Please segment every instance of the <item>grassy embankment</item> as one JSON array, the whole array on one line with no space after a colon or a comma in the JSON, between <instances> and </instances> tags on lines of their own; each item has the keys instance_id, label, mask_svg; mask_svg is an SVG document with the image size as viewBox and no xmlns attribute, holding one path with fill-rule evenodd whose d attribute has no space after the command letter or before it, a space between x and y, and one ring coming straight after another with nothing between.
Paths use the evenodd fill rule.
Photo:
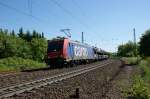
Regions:
<instances>
[{"instance_id":1,"label":"grassy embankment","mask_svg":"<svg viewBox=\"0 0 150 99\"><path fill-rule=\"evenodd\" d=\"M131 87L127 92L127 95L133 98L134 99L150 99L150 57L148 58L146 58L139 61L137 58L122 58L126 60L127 64L132 64L130 65L137 64L138 68L139 67L141 71L141 73L137 75L134 75L133 79L133 83Z\"/></svg>"},{"instance_id":2,"label":"grassy embankment","mask_svg":"<svg viewBox=\"0 0 150 99\"><path fill-rule=\"evenodd\" d=\"M18 57L10 57L6 58L0 59L0 72L15 72L25 70L34 69L46 67L46 64L44 63L40 63L36 61L34 61L30 59L25 59Z\"/></svg>"}]
</instances>

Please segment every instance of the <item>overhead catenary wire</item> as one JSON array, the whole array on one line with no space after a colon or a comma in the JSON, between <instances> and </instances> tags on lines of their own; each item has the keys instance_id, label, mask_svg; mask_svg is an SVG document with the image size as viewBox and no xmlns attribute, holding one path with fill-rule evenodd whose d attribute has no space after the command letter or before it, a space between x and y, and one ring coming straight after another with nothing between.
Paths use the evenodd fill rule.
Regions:
<instances>
[{"instance_id":1,"label":"overhead catenary wire","mask_svg":"<svg viewBox=\"0 0 150 99\"><path fill-rule=\"evenodd\" d=\"M89 29L89 26L87 25L77 17L74 15L68 10L64 7L58 2L55 0L48 0L50 1L54 4L56 5L61 9L67 14L73 18L73 19L77 21L83 26L87 29Z\"/></svg>"},{"instance_id":2,"label":"overhead catenary wire","mask_svg":"<svg viewBox=\"0 0 150 99\"><path fill-rule=\"evenodd\" d=\"M31 17L36 20L39 21L43 21L41 19L28 13L22 11L17 9L18 8L15 8L4 3L0 2L0 6L2 6L10 9L17 12L18 13L22 14L26 16Z\"/></svg>"},{"instance_id":3,"label":"overhead catenary wire","mask_svg":"<svg viewBox=\"0 0 150 99\"><path fill-rule=\"evenodd\" d=\"M10 9L17 12L18 13L22 14L26 16L31 17L36 20L39 21L43 21L43 20L37 17L32 14L32 0L28 0L28 5L29 13L27 13L16 8L6 4L2 2L0 2L1 7L2 6ZM73 19L77 21L83 26L88 29L89 29L89 26L88 26L77 17L73 15L70 11L65 8L59 3L55 0L49 0L51 1L60 8L67 14L73 18Z\"/></svg>"},{"instance_id":4,"label":"overhead catenary wire","mask_svg":"<svg viewBox=\"0 0 150 99\"><path fill-rule=\"evenodd\" d=\"M71 13L73 12L71 12L66 8L61 5L62 4L56 1L58 0L48 0L50 1L57 6L67 14L70 16L82 26L85 28L87 28L85 29L91 32L92 32L92 34L97 32L91 28L93 27L87 25L86 23L81 20L73 14ZM91 36L92 36L92 35L91 34Z\"/></svg>"},{"instance_id":5,"label":"overhead catenary wire","mask_svg":"<svg viewBox=\"0 0 150 99\"><path fill-rule=\"evenodd\" d=\"M77 0L71 0L73 5L77 7L75 8L78 8L79 9L81 14L83 17L87 17L85 11L83 11L81 7L76 1Z\"/></svg>"},{"instance_id":6,"label":"overhead catenary wire","mask_svg":"<svg viewBox=\"0 0 150 99\"><path fill-rule=\"evenodd\" d=\"M0 6L2 6L9 9L21 14L29 17L32 17L33 19L43 23L47 23L47 21L45 21L37 17L32 14L32 7L33 3L32 0L28 0L28 5L29 13L27 13L16 8L6 4L0 1ZM92 27L90 27L85 23L73 14L71 13L73 12L71 12L60 4L60 3L56 1L58 0L48 0L50 1L54 4L58 6L60 8L67 14L70 16L79 23L81 24L79 25L81 25L88 30L90 29L91 30L90 28Z\"/></svg>"},{"instance_id":7,"label":"overhead catenary wire","mask_svg":"<svg viewBox=\"0 0 150 99\"><path fill-rule=\"evenodd\" d=\"M0 0L0 6L4 7L16 12L17 13L18 13L25 16L30 17L35 20L36 20L36 22L42 23L46 25L48 24L48 21L46 20L44 20L40 18L33 15L33 12L32 15L29 13L27 13L16 8L6 4L2 2L1 1L3 0ZM33 4L33 0L32 0L32 4ZM4 27L6 26L1 26Z\"/></svg>"},{"instance_id":8,"label":"overhead catenary wire","mask_svg":"<svg viewBox=\"0 0 150 99\"><path fill-rule=\"evenodd\" d=\"M32 15L32 0L28 0L28 4L29 14Z\"/></svg>"}]
</instances>

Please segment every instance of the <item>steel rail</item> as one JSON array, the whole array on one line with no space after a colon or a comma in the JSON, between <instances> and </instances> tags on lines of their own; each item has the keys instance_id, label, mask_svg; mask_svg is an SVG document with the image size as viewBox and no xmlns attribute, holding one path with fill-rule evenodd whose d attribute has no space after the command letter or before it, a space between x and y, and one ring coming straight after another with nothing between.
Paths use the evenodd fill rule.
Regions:
<instances>
[{"instance_id":1,"label":"steel rail","mask_svg":"<svg viewBox=\"0 0 150 99\"><path fill-rule=\"evenodd\" d=\"M10 73L6 74L0 74L0 78L10 76L15 76L17 74L21 74L19 73Z\"/></svg>"},{"instance_id":2,"label":"steel rail","mask_svg":"<svg viewBox=\"0 0 150 99\"><path fill-rule=\"evenodd\" d=\"M89 71L94 70L98 68L103 67L107 65L112 63L113 62L110 62L106 63L95 65L89 67L76 70L70 71L71 72L62 73L57 75L42 79L33 81L31 82L21 84L17 85L4 88L0 89L0 98L8 97L12 96L16 94L22 93L26 91L33 90L31 89L37 88L48 85L49 84L55 83L56 82L61 81L65 79L69 78L85 73Z\"/></svg>"},{"instance_id":3,"label":"steel rail","mask_svg":"<svg viewBox=\"0 0 150 99\"><path fill-rule=\"evenodd\" d=\"M9 74L8 76L6 75L6 77L5 76L3 76L2 77L0 76L0 80L1 78L5 79L5 78L8 78L10 76L11 77L11 76L13 77L14 76L19 74L23 74L26 75L27 72L24 72L24 73L16 73L16 74L12 74L13 75ZM39 80L40 79L28 80L26 81L24 80L24 81L21 81L21 83L18 83L19 84L27 83L32 81ZM14 84L11 84L7 86L4 86L4 87L0 87L0 89L3 89L3 88L8 88L8 87L14 86ZM68 72L68 70L70 71L77 70L78 68L75 69L74 67L73 70L70 70L69 69L66 71L65 72ZM86 65L86 67L89 66L93 65L93 63L89 64ZM95 66L97 64L97 62L96 63L94 63ZM50 75L50 76L48 76L49 78L50 76L54 76L54 75ZM45 77L42 77L41 79L44 79ZM105 64L107 61L104 61ZM84 68L84 65L81 67ZM56 73L55 75L57 75ZM5 77L5 78L3 78L3 77ZM80 65L78 66L79 67ZM33 71L34 72L34 71ZM30 73L31 73L31 72ZM63 73L64 73L64 72ZM46 78L47 78L47 77ZM11 78L10 78L11 79Z\"/></svg>"}]
</instances>

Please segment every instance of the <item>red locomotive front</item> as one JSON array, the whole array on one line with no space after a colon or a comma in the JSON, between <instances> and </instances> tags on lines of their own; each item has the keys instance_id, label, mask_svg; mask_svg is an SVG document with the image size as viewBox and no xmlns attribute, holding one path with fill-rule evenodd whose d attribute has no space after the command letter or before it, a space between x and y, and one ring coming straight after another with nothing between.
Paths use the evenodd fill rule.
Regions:
<instances>
[{"instance_id":1,"label":"red locomotive front","mask_svg":"<svg viewBox=\"0 0 150 99\"><path fill-rule=\"evenodd\" d=\"M55 67L58 66L60 66L64 64L66 62L64 62L66 59L66 53L67 39L58 39L54 40L48 41L48 48L47 52L48 64L52 66L53 65L55 65Z\"/></svg>"},{"instance_id":2,"label":"red locomotive front","mask_svg":"<svg viewBox=\"0 0 150 99\"><path fill-rule=\"evenodd\" d=\"M52 42L47 42L49 43L48 46L48 57L49 59L54 58L62 57L63 55L63 41L56 41Z\"/></svg>"}]
</instances>

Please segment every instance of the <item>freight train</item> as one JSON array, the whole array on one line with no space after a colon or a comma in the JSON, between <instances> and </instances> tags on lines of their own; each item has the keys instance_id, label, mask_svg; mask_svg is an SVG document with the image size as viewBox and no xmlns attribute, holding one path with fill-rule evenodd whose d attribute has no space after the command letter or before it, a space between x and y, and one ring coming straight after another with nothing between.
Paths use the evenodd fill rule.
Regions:
<instances>
[{"instance_id":1,"label":"freight train","mask_svg":"<svg viewBox=\"0 0 150 99\"><path fill-rule=\"evenodd\" d=\"M73 66L78 64L89 63L95 61L106 59L108 58L108 56L105 51L102 50L95 47L93 47L87 44L82 43L75 41L73 41L67 38L60 38L58 39L48 40L47 58L47 64L51 67L57 67L55 66L60 67L66 66L70 65L68 66Z\"/></svg>"}]
</instances>

